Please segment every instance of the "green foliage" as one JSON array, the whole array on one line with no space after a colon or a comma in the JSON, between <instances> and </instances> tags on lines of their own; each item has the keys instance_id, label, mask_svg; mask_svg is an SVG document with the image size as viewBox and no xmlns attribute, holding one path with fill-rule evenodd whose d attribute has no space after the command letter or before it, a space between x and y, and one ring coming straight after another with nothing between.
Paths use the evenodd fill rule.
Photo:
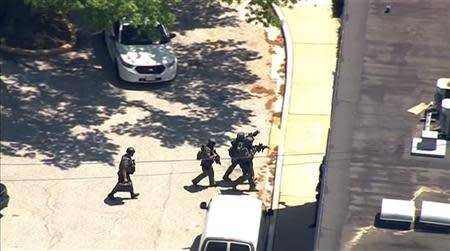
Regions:
<instances>
[{"instance_id":1,"label":"green foliage","mask_svg":"<svg viewBox=\"0 0 450 251\"><path fill-rule=\"evenodd\" d=\"M85 23L94 29L103 29L111 26L114 21L121 18L125 18L135 24L141 24L143 23L154 24L157 20L167 25L173 24L175 20L173 9L174 6L183 0L23 0L35 8L47 8L63 12L74 11L81 13ZM279 26L279 21L272 8L272 3L281 7L292 5L301 0L250 0L246 7L249 12L247 16L247 21L261 23L265 26L274 25ZM235 3L241 3L243 0L220 0L228 4ZM205 2L212 0L204 0Z\"/></svg>"},{"instance_id":2,"label":"green foliage","mask_svg":"<svg viewBox=\"0 0 450 251\"><path fill-rule=\"evenodd\" d=\"M250 0L246 8L249 12L246 17L247 21L250 22L262 23L266 27L271 25L278 26L280 25L279 19L275 14L272 8L272 4L282 7L289 6L296 3L302 0ZM234 3L241 3L243 0L221 0L229 4Z\"/></svg>"},{"instance_id":3,"label":"green foliage","mask_svg":"<svg viewBox=\"0 0 450 251\"><path fill-rule=\"evenodd\" d=\"M24 0L35 8L47 8L64 12L73 11L79 11L82 15L83 20L93 29L103 29L111 26L114 21L119 19L124 18L134 24L144 24L142 23L154 24L158 21L168 25L174 24L175 18L171 8L182 0Z\"/></svg>"}]
</instances>

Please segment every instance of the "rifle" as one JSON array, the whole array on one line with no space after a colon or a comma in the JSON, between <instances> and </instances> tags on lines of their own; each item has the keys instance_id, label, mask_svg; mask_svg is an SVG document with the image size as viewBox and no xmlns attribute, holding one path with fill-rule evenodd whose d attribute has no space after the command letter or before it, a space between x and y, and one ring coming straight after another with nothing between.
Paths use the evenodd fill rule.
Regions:
<instances>
[{"instance_id":1,"label":"rifle","mask_svg":"<svg viewBox=\"0 0 450 251\"><path fill-rule=\"evenodd\" d=\"M215 149L213 151L214 157L213 157L216 164L222 165L221 164L220 155L217 153Z\"/></svg>"},{"instance_id":2,"label":"rifle","mask_svg":"<svg viewBox=\"0 0 450 251\"><path fill-rule=\"evenodd\" d=\"M134 174L135 170L135 164L136 166L135 161L135 159L132 159L131 167L130 174Z\"/></svg>"},{"instance_id":3,"label":"rifle","mask_svg":"<svg viewBox=\"0 0 450 251\"><path fill-rule=\"evenodd\" d=\"M254 132L250 133L248 133L248 136L253 137L257 136L260 132L259 130L255 130Z\"/></svg>"},{"instance_id":4,"label":"rifle","mask_svg":"<svg viewBox=\"0 0 450 251\"><path fill-rule=\"evenodd\" d=\"M262 143L258 143L260 144L254 146L256 151L257 152L261 152L265 150L265 149L269 149L270 147L266 145L263 145Z\"/></svg>"}]
</instances>

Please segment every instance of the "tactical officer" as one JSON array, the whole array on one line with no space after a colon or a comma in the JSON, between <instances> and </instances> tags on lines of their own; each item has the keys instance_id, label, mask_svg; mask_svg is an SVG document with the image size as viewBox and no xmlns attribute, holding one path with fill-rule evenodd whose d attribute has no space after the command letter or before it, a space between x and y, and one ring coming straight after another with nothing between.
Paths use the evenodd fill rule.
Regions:
<instances>
[{"instance_id":1,"label":"tactical officer","mask_svg":"<svg viewBox=\"0 0 450 251\"><path fill-rule=\"evenodd\" d=\"M238 132L236 138L237 139L232 140L231 143L231 147L228 149L229 155L231 159L231 164L227 169L224 175L223 176L223 180L228 181L230 181L229 175L231 174L234 169L238 164L237 156L237 152L236 150L239 143L243 141L245 137L245 133L243 132Z\"/></svg>"},{"instance_id":2,"label":"tactical officer","mask_svg":"<svg viewBox=\"0 0 450 251\"><path fill-rule=\"evenodd\" d=\"M134 147L128 147L125 154L122 156L121 161L119 165L118 178L118 182L109 195L108 193L108 198L113 199L116 192L130 192L131 198L136 199L139 195L139 193L134 193L134 190L130 175L135 172L135 162L132 158L135 152Z\"/></svg>"},{"instance_id":3,"label":"tactical officer","mask_svg":"<svg viewBox=\"0 0 450 251\"><path fill-rule=\"evenodd\" d=\"M235 190L238 184L242 184L246 180L248 181L250 186L249 190L253 190L257 187L254 179L253 160L254 155L258 150L252 145L253 141L253 138L247 136L244 141L239 143L237 149L237 155L238 163L242 170L243 174L239 178L234 181L232 185Z\"/></svg>"},{"instance_id":4,"label":"tactical officer","mask_svg":"<svg viewBox=\"0 0 450 251\"><path fill-rule=\"evenodd\" d=\"M228 151L229 151L229 155L231 159L231 164L227 169L224 175L223 176L223 180L226 181L230 181L230 180L229 176L237 165L238 165L238 161L236 157L236 150L239 143L239 142L243 142L245 138L246 138L252 142L254 141L254 137L258 135L261 132L258 130L255 131L247 134L247 137L244 132L239 132L235 140L231 141L231 146Z\"/></svg>"},{"instance_id":5,"label":"tactical officer","mask_svg":"<svg viewBox=\"0 0 450 251\"><path fill-rule=\"evenodd\" d=\"M193 185L197 185L202 179L208 176L210 186L216 186L214 179L213 163L221 164L220 160L220 156L219 156L214 148L214 147L216 143L213 139L209 139L206 145L207 146L203 145L201 146L200 150L197 154L197 160L201 160L201 161L200 165L202 169L202 173L192 180Z\"/></svg>"}]
</instances>

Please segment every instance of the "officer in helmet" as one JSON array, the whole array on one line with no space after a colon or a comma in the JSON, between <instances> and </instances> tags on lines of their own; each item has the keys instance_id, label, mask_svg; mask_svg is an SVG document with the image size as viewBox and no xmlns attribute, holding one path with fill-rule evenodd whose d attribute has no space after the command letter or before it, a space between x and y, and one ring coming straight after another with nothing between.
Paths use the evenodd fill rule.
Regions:
<instances>
[{"instance_id":1,"label":"officer in helmet","mask_svg":"<svg viewBox=\"0 0 450 251\"><path fill-rule=\"evenodd\" d=\"M236 150L239 143L243 141L245 137L245 133L243 132L238 132L236 137L235 139L231 141L231 146L228 150L231 161L231 164L227 169L223 176L223 180L226 181L231 181L229 177L229 176L233 171L238 164L237 154Z\"/></svg>"},{"instance_id":2,"label":"officer in helmet","mask_svg":"<svg viewBox=\"0 0 450 251\"><path fill-rule=\"evenodd\" d=\"M256 185L254 177L253 162L253 158L256 151L255 146L254 148L253 143L254 137L248 136L244 138L243 142L239 143L237 147L237 154L238 164L240 165L243 174L239 178L232 182L233 189L236 189L238 185L243 183L246 179L250 185L249 190L251 191L256 189Z\"/></svg>"},{"instance_id":3,"label":"officer in helmet","mask_svg":"<svg viewBox=\"0 0 450 251\"><path fill-rule=\"evenodd\" d=\"M116 192L129 192L132 199L136 199L139 195L139 193L134 193L134 190L130 175L135 172L135 161L132 157L136 150L132 147L128 147L126 150L126 154L122 155L121 161L119 165L118 178L118 182L111 192L108 194L108 198L113 199Z\"/></svg>"},{"instance_id":4,"label":"officer in helmet","mask_svg":"<svg viewBox=\"0 0 450 251\"><path fill-rule=\"evenodd\" d=\"M202 145L199 152L197 154L197 160L201 160L200 165L202 169L202 173L200 174L192 180L193 185L197 185L203 178L208 177L209 179L209 184L211 187L216 186L214 179L213 163L221 164L220 160L220 156L217 153L214 147L216 143L214 139L209 139L206 145Z\"/></svg>"}]
</instances>

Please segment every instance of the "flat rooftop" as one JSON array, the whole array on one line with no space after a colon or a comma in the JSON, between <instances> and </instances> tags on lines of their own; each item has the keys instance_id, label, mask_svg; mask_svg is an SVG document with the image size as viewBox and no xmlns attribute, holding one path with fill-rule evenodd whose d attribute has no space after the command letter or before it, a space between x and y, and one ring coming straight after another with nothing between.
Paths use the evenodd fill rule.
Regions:
<instances>
[{"instance_id":1,"label":"flat rooftop","mask_svg":"<svg viewBox=\"0 0 450 251\"><path fill-rule=\"evenodd\" d=\"M415 200L416 209L420 209L421 201L426 200L450 203L450 148L447 146L447 157L441 158L411 156L410 151L412 138L422 127L418 117L406 111L421 102L433 101L437 78L450 77L450 0L392 0L388 1L370 0L347 0L344 14L342 18L344 30L333 107L332 122L327 154L327 167L321 216L316 243L317 250L450 250L450 235L448 228L431 228L419 227L409 230L378 224L377 215L380 211L382 198ZM389 14L385 12L387 1L391 7Z\"/></svg>"}]
</instances>

